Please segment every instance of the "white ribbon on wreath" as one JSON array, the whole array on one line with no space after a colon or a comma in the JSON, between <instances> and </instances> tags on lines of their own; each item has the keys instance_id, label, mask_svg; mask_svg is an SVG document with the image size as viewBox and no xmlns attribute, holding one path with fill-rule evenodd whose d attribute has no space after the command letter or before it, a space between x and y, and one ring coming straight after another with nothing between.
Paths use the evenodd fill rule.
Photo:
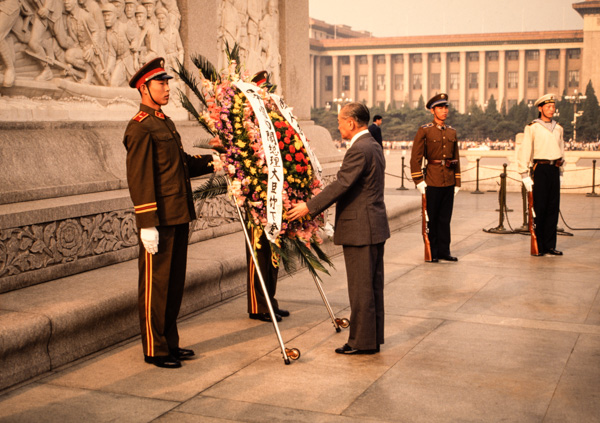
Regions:
<instances>
[{"instance_id":1,"label":"white ribbon on wreath","mask_svg":"<svg viewBox=\"0 0 600 423\"><path fill-rule=\"evenodd\" d=\"M267 197L266 201L267 211L267 224L265 227L265 233L268 241L275 242L281 230L283 204L282 195L284 179L283 172L283 164L276 133L263 100L256 85L238 80L235 84L238 89L245 95L249 102L259 123L259 127L268 170Z\"/></svg>"}]
</instances>

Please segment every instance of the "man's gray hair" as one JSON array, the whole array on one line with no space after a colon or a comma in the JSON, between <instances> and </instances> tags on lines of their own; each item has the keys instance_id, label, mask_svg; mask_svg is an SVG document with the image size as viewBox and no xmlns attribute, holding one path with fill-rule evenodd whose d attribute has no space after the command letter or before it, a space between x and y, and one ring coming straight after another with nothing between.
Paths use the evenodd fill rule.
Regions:
<instances>
[{"instance_id":1,"label":"man's gray hair","mask_svg":"<svg viewBox=\"0 0 600 423\"><path fill-rule=\"evenodd\" d=\"M362 103L357 102L353 102L344 106L340 111L342 115L346 117L352 118L358 123L359 127L368 126L370 119L370 113L368 108Z\"/></svg>"}]
</instances>

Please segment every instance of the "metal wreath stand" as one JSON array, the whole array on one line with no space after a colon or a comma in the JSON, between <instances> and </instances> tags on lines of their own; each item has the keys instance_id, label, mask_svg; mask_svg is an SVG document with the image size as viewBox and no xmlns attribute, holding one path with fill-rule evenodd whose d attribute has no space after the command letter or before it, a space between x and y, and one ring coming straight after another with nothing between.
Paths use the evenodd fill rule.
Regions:
<instances>
[{"instance_id":1,"label":"metal wreath stand","mask_svg":"<svg viewBox=\"0 0 600 423\"><path fill-rule=\"evenodd\" d=\"M241 210L234 198L233 199L243 231L245 239L253 261L256 267L261 287L267 303L272 323L278 339L284 361L286 365L290 365L290 360L296 360L300 358L301 354L299 349L295 348L286 348L279 329L277 321L258 261L247 230ZM327 309L335 329L338 334L341 330L340 328L348 328L351 322L346 318L336 318L324 292L320 278L316 275L311 273L324 303ZM226 179L229 187L231 187L231 180L227 175Z\"/></svg>"}]
</instances>

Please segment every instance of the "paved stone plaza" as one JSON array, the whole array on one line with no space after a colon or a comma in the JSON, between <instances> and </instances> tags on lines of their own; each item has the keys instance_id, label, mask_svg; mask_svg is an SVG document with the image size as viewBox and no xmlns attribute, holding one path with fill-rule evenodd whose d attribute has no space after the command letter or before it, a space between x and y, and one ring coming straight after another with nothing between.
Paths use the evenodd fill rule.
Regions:
<instances>
[{"instance_id":1,"label":"paved stone plaza","mask_svg":"<svg viewBox=\"0 0 600 423\"><path fill-rule=\"evenodd\" d=\"M336 333L310 276L305 270L280 281L278 296L282 306L293 314L279 325L287 348L299 348L302 358L285 366L272 325L247 319L244 293L181 321L182 346L194 348L198 357L176 370L159 369L143 362L139 336L0 393L0 422L217 422L224 421L263 422L289 421L326 422L376 421L427 422L437 421L600 422L600 239L598 230L574 231L574 237L559 236L558 248L566 254L562 257L530 257L528 236L487 234L481 230L498 225L497 193L474 195L461 191L456 199L453 227L453 253L459 257L459 263L425 264L419 223L395 232L386 245L386 341L380 354L368 356L339 356L333 350L346 342L347 332ZM563 194L561 211L571 228L600 226L600 198ZM328 298L339 318L349 315L343 258L338 254L332 276L323 278ZM509 192L510 222L514 228L521 225L520 196ZM387 197L417 196L416 190L397 191L398 179L388 181ZM221 238L224 255L228 244L242 246L240 233ZM192 246L189 261L201 259L193 254L198 245Z\"/></svg>"}]
</instances>

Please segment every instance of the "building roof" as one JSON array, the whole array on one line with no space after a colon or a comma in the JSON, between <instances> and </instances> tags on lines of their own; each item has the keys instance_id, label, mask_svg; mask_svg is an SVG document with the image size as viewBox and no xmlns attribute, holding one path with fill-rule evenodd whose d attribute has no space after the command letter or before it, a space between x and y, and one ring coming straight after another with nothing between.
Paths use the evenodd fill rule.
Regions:
<instances>
[{"instance_id":1,"label":"building roof","mask_svg":"<svg viewBox=\"0 0 600 423\"><path fill-rule=\"evenodd\" d=\"M563 30L559 31L548 31L526 32L468 34L442 35L397 37L354 38L310 40L311 51L324 51L345 50L349 49L358 50L362 49L369 50L380 48L412 48L466 46L514 45L531 44L546 44L579 43L583 42L583 30Z\"/></svg>"}]
</instances>

